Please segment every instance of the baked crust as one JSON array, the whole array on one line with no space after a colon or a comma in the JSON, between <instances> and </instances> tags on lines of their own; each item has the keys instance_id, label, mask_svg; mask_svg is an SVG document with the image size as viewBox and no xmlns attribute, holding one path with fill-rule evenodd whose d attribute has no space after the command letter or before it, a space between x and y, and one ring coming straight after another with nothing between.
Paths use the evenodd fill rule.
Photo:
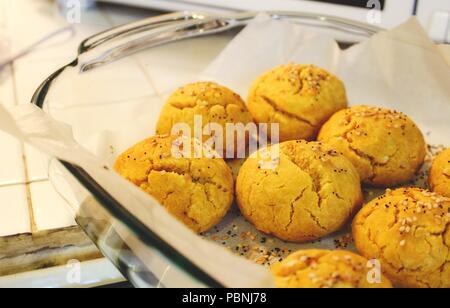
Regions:
<instances>
[{"instance_id":1,"label":"baked crust","mask_svg":"<svg viewBox=\"0 0 450 308\"><path fill-rule=\"evenodd\" d=\"M202 116L202 130L210 123L217 123L223 128L223 143L221 156L225 157L227 147L226 140L227 133L226 124L231 123L235 124L240 123L246 125L253 122L251 115L240 96L229 89L213 82L197 82L185 86L178 89L169 97L164 106L157 123L156 130L157 134L166 134L173 135L172 129L175 124L184 123L190 127L191 131L191 137L194 137L194 116ZM234 152L237 153L239 145L241 148L245 144L238 144L235 139ZM202 141L206 142L212 136L204 136Z\"/></svg>"},{"instance_id":2,"label":"baked crust","mask_svg":"<svg viewBox=\"0 0 450 308\"><path fill-rule=\"evenodd\" d=\"M450 197L450 148L449 148L438 155L435 159L430 170L429 179L429 185L433 191L446 197Z\"/></svg>"},{"instance_id":3,"label":"baked crust","mask_svg":"<svg viewBox=\"0 0 450 308\"><path fill-rule=\"evenodd\" d=\"M194 231L200 233L209 229L219 222L226 215L232 203L234 194L233 179L231 171L222 158L211 159L207 158L174 158L171 153L172 143L179 137L169 136L156 136L143 141L134 146L118 157L114 169L122 176L154 197L171 213Z\"/></svg>"},{"instance_id":4,"label":"baked crust","mask_svg":"<svg viewBox=\"0 0 450 308\"><path fill-rule=\"evenodd\" d=\"M337 113L323 126L317 140L328 143L346 156L356 167L363 182L370 185L382 187L387 187L411 181L423 163L426 155L426 146L424 138L421 132L411 119L401 113L382 108L366 106L356 106Z\"/></svg>"},{"instance_id":5,"label":"baked crust","mask_svg":"<svg viewBox=\"0 0 450 308\"><path fill-rule=\"evenodd\" d=\"M347 107L347 100L345 87L337 77L322 69L311 65L288 64L277 67L265 73L254 82L250 90L248 98L248 108L257 123L279 123L280 129L280 141L297 140L301 139L310 140L315 138L321 126L336 112Z\"/></svg>"},{"instance_id":6,"label":"baked crust","mask_svg":"<svg viewBox=\"0 0 450 308\"><path fill-rule=\"evenodd\" d=\"M283 261L272 266L272 272L275 279L276 287L281 288L392 288L392 285L388 278L382 275L380 283L371 283L368 278L368 274L371 269L368 265L368 260L351 252L339 250L335 251L321 250L301 250L290 255Z\"/></svg>"},{"instance_id":7,"label":"baked crust","mask_svg":"<svg viewBox=\"0 0 450 308\"><path fill-rule=\"evenodd\" d=\"M402 188L394 191L389 191L383 196L374 200L365 206L355 218L353 224L353 234L358 251L368 259L377 259L381 261L386 274L397 287L429 287L450 288L450 199L438 195L418 188Z\"/></svg>"},{"instance_id":8,"label":"baked crust","mask_svg":"<svg viewBox=\"0 0 450 308\"><path fill-rule=\"evenodd\" d=\"M245 218L255 225L257 229L265 233L274 235L281 239L294 242L303 242L317 239L334 232L342 227L361 205L363 198L358 174L352 164L344 157L325 144L302 141L290 141L274 146L279 152L279 159L273 169L261 168L261 161L257 155L250 156L240 170L236 185L237 201L241 211Z\"/></svg>"}]
</instances>

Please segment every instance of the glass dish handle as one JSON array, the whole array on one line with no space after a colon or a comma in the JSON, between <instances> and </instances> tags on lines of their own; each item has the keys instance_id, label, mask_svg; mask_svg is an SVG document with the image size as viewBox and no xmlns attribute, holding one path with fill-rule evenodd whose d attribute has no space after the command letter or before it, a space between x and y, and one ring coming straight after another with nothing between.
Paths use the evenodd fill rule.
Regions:
<instances>
[{"instance_id":1,"label":"glass dish handle","mask_svg":"<svg viewBox=\"0 0 450 308\"><path fill-rule=\"evenodd\" d=\"M81 43L79 50L80 71L84 72L148 48L184 39L223 32L238 27L244 26L257 16L259 12L245 12L226 15L218 15L190 12L179 12L150 18L114 28L91 37ZM318 25L336 30L347 32L355 35L370 36L384 29L369 24L332 16L298 12L265 12L274 19L286 19L297 23Z\"/></svg>"}]
</instances>

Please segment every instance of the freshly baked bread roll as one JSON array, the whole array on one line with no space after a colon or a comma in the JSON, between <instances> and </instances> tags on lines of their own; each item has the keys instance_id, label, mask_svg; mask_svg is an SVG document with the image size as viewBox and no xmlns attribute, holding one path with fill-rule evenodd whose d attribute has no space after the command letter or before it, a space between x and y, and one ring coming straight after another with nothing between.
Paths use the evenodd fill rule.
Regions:
<instances>
[{"instance_id":1,"label":"freshly baked bread roll","mask_svg":"<svg viewBox=\"0 0 450 308\"><path fill-rule=\"evenodd\" d=\"M418 188L402 188L394 191L389 191L383 196L374 200L364 207L353 221L353 234L358 251L368 259L378 259L382 263L384 272L397 287L416 287L450 288L450 199L438 195Z\"/></svg>"},{"instance_id":2,"label":"freshly baked bread roll","mask_svg":"<svg viewBox=\"0 0 450 308\"><path fill-rule=\"evenodd\" d=\"M424 162L426 151L426 146L424 138L418 127L404 114L381 108L365 106L356 106L336 113L322 128L318 137L319 141L327 143L346 156L356 167L363 182L372 186L387 187L397 185L411 180Z\"/></svg>"},{"instance_id":3,"label":"freshly baked bread roll","mask_svg":"<svg viewBox=\"0 0 450 308\"><path fill-rule=\"evenodd\" d=\"M258 78L251 87L248 99L248 107L255 121L259 123L278 123L280 128L280 141L297 140L302 139L311 140L315 138L321 126L336 112L347 107L346 91L342 82L335 76L320 68L310 65L289 64L277 67L267 72Z\"/></svg>"},{"instance_id":4,"label":"freshly baked bread roll","mask_svg":"<svg viewBox=\"0 0 450 308\"><path fill-rule=\"evenodd\" d=\"M241 168L237 179L236 188L238 205L244 217L264 233L272 234L281 239L294 242L303 242L317 239L334 232L342 227L361 205L363 198L358 173L350 162L344 157L325 144L302 141L288 141L259 151L250 157ZM280 153L278 157L266 157L260 153L268 150Z\"/></svg>"},{"instance_id":5,"label":"freshly baked bread roll","mask_svg":"<svg viewBox=\"0 0 450 308\"><path fill-rule=\"evenodd\" d=\"M202 125L201 130L211 123L217 123L223 128L223 142L222 151L218 151L221 156L225 157L227 146L226 141L227 131L226 124L231 123L241 123L245 125L252 122L253 120L240 96L227 88L212 82L197 82L182 87L175 91L168 99L160 115L156 129L157 134L164 134L175 135L172 129L175 124L184 123L190 127L191 131L191 136L194 137L194 122L195 116L201 116ZM238 153L239 147L245 147L245 144L238 144L237 138L234 139L234 153ZM203 139L205 142L212 137L205 135ZM236 156L227 158L238 158ZM215 134L218 132L210 132ZM234 132L230 132L232 136Z\"/></svg>"},{"instance_id":6,"label":"freshly baked bread roll","mask_svg":"<svg viewBox=\"0 0 450 308\"><path fill-rule=\"evenodd\" d=\"M371 275L372 266L368 266L368 260L351 252L345 251L311 250L301 250L290 255L283 261L272 266L272 272L275 279L276 287L281 288L392 288L391 282L381 274L377 277L378 273Z\"/></svg>"},{"instance_id":7,"label":"freshly baked bread roll","mask_svg":"<svg viewBox=\"0 0 450 308\"><path fill-rule=\"evenodd\" d=\"M234 191L232 173L222 158L180 158L172 156L172 146L178 137L170 136L156 136L139 143L128 150L119 157L115 165L115 170L125 178L155 198L171 213L194 231L199 233L207 230L219 222L229 210L233 200Z\"/></svg>"},{"instance_id":8,"label":"freshly baked bread roll","mask_svg":"<svg viewBox=\"0 0 450 308\"><path fill-rule=\"evenodd\" d=\"M432 165L429 176L429 185L433 191L446 197L450 197L450 148L449 148L438 155L435 159Z\"/></svg>"}]
</instances>

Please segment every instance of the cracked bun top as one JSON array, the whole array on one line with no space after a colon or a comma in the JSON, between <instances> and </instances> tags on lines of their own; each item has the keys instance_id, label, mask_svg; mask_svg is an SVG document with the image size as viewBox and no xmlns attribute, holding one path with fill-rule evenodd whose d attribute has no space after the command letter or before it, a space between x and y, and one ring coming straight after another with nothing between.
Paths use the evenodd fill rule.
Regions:
<instances>
[{"instance_id":1,"label":"cracked bun top","mask_svg":"<svg viewBox=\"0 0 450 308\"><path fill-rule=\"evenodd\" d=\"M261 154L262 149L248 158L240 170L236 185L236 195L239 207L244 217L264 233L272 234L283 240L295 242L303 242L317 239L334 232L342 227L361 205L363 198L358 174L352 164L344 157L325 144L302 141L288 141L266 149L280 153L275 157L266 157Z\"/></svg>"},{"instance_id":2,"label":"cracked bun top","mask_svg":"<svg viewBox=\"0 0 450 308\"><path fill-rule=\"evenodd\" d=\"M367 266L368 260L351 252L338 250L337 251L319 250L301 250L290 255L283 261L272 266L272 272L275 279L276 287L281 288L392 288L391 282L381 274L377 277L378 273L370 274L372 269Z\"/></svg>"},{"instance_id":3,"label":"cracked bun top","mask_svg":"<svg viewBox=\"0 0 450 308\"><path fill-rule=\"evenodd\" d=\"M358 251L368 259L377 259L381 262L383 270L390 279L396 286L417 288L428 287L450 288L450 199L418 188L402 188L394 191L388 190L386 194L374 200L364 207L353 221L353 234Z\"/></svg>"},{"instance_id":4,"label":"cracked bun top","mask_svg":"<svg viewBox=\"0 0 450 308\"><path fill-rule=\"evenodd\" d=\"M356 167L363 182L370 185L381 187L388 187L411 181L425 160L426 152L426 145L422 133L412 120L405 115L401 113L382 108L365 106L356 106L337 113L323 126L318 137L319 141L326 142L344 154Z\"/></svg>"},{"instance_id":5,"label":"cracked bun top","mask_svg":"<svg viewBox=\"0 0 450 308\"><path fill-rule=\"evenodd\" d=\"M188 125L192 131L190 136L194 136L194 116L202 116L202 129L210 123L217 123L223 128L224 136L226 136L226 123L241 123L245 125L254 121L240 96L229 89L213 82L198 82L187 85L176 90L168 99L163 108L158 121L156 129L157 134L165 134L174 135L172 129L175 124L184 123ZM223 153L226 153L226 138L223 138ZM205 136L203 141L210 139L210 136ZM238 147L244 145L239 145L235 143Z\"/></svg>"},{"instance_id":6,"label":"cracked bun top","mask_svg":"<svg viewBox=\"0 0 450 308\"><path fill-rule=\"evenodd\" d=\"M435 159L430 170L429 183L433 191L446 197L450 197L450 148L449 148L438 155Z\"/></svg>"},{"instance_id":7,"label":"cracked bun top","mask_svg":"<svg viewBox=\"0 0 450 308\"><path fill-rule=\"evenodd\" d=\"M310 140L315 138L321 126L336 112L347 107L346 91L342 82L335 76L320 68L310 65L289 64L277 67L265 73L254 82L250 90L248 100L248 108L257 123L279 123L280 129L280 141L297 140L301 139Z\"/></svg>"},{"instance_id":8,"label":"cracked bun top","mask_svg":"<svg viewBox=\"0 0 450 308\"><path fill-rule=\"evenodd\" d=\"M122 176L155 198L172 214L194 231L200 233L209 229L219 222L227 213L232 203L234 194L233 179L231 171L222 158L213 159L205 158L173 158L171 151L173 142L178 138L173 136L156 136L143 141L134 146L118 157L114 169Z\"/></svg>"}]
</instances>

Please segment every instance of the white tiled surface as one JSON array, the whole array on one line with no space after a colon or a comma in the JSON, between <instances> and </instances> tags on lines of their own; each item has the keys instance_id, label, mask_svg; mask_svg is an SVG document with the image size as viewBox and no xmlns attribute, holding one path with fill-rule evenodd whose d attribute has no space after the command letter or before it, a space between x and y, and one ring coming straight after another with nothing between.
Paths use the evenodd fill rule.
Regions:
<instances>
[{"instance_id":1,"label":"white tiled surface","mask_svg":"<svg viewBox=\"0 0 450 308\"><path fill-rule=\"evenodd\" d=\"M25 190L25 185L16 185L8 187L0 187L0 236L6 236L16 232L23 233L31 232L31 230L28 212L28 205Z\"/></svg>"},{"instance_id":2,"label":"white tiled surface","mask_svg":"<svg viewBox=\"0 0 450 308\"><path fill-rule=\"evenodd\" d=\"M0 166L0 186L3 186L17 184L25 182L25 172L23 162L23 155L22 146L17 140L6 134L0 131L0 143L1 147Z\"/></svg>"},{"instance_id":3,"label":"white tiled surface","mask_svg":"<svg viewBox=\"0 0 450 308\"><path fill-rule=\"evenodd\" d=\"M23 144L0 132L0 208L0 237L64 227L74 225L73 216L65 202L56 192L48 179L48 157L29 146ZM36 88L52 73L75 58L78 45L85 38L108 28L153 15L149 11L102 6L101 8L82 13L81 24L75 25L75 34L66 33L54 38L0 72L0 104L5 105L25 104L29 102ZM54 6L53 0L0 0L0 39L4 33L9 37L12 54L25 48L47 34L67 26L65 20L59 16ZM147 97L164 92L164 81L178 76L181 82L191 79L194 64L178 66L171 68L169 59L155 57L150 68L142 69L136 59L127 69L138 69L144 74L144 80L130 80L122 76L140 76L133 73L116 76L117 82L129 85L128 88L138 97ZM101 284L111 278L122 279L121 275L109 264L107 269L94 263L89 270L90 281L97 281ZM25 282L41 281L44 286L52 285L50 281L56 280L59 276L49 269L43 274L24 273ZM133 90L136 84L150 82L151 86L144 92L137 88ZM7 286L14 285L15 280L4 276L1 283ZM152 81L150 75L159 77L158 88ZM61 282L56 282L54 286L61 286ZM120 98L121 93L117 92L117 97ZM191 48L190 53L197 52ZM179 75L174 71L178 68ZM202 52L202 46L198 51Z\"/></svg>"},{"instance_id":4,"label":"white tiled surface","mask_svg":"<svg viewBox=\"0 0 450 308\"><path fill-rule=\"evenodd\" d=\"M2 154L0 161L0 236L4 236L69 226L74 224L73 218L65 202L54 190L48 179L48 157L34 149L5 137L0 132L0 146ZM0 73L0 104L9 105L29 103L32 95L41 82L57 69L74 59L78 45L85 38L107 28L149 16L150 12L138 9L127 9L103 6L99 9L82 13L82 23L75 26L76 33L72 36L65 34L54 39L17 61L9 68ZM137 88L133 93L142 98L156 95L165 96L173 84L181 84L192 80L201 68L205 66L212 58L211 50L219 52L226 41L220 40L213 44L199 40L191 46L183 44L183 52L188 55L190 63L177 58L180 48L177 44L163 47L162 51L145 59L145 68L138 57L133 57L134 63L126 69L139 69L144 75L144 80L137 74L124 74L115 78L122 84L129 84L130 93L136 84L147 82L152 85L143 92ZM57 14L52 0L0 0L0 31L6 32L11 40L11 48L14 53L30 45L46 34L66 26L66 21ZM139 80L130 80L122 76L136 76ZM101 125L101 119L96 124ZM116 94L120 99L120 92Z\"/></svg>"},{"instance_id":5,"label":"white tiled surface","mask_svg":"<svg viewBox=\"0 0 450 308\"><path fill-rule=\"evenodd\" d=\"M31 193L34 216L34 221L38 230L44 230L61 228L73 225L75 225L75 222L67 204L54 189L52 185L48 180L43 182L30 183L30 193Z\"/></svg>"},{"instance_id":6,"label":"white tiled surface","mask_svg":"<svg viewBox=\"0 0 450 308\"><path fill-rule=\"evenodd\" d=\"M24 153L26 158L27 173L27 177L28 181L32 183L38 181L48 180L48 167L49 157L37 150L31 146L25 145L24 149Z\"/></svg>"},{"instance_id":7,"label":"white tiled surface","mask_svg":"<svg viewBox=\"0 0 450 308\"><path fill-rule=\"evenodd\" d=\"M60 59L57 58L51 61L50 60L28 59L23 59L14 64L14 72L16 95L16 102L19 104L25 104L29 103L35 91L43 81L59 68L68 63L68 60Z\"/></svg>"},{"instance_id":8,"label":"white tiled surface","mask_svg":"<svg viewBox=\"0 0 450 308\"><path fill-rule=\"evenodd\" d=\"M48 157L36 150L19 142L0 132L0 146L1 150L0 163L0 236L12 235L27 232L32 232L68 226L75 224L61 197L56 193L48 180ZM150 12L144 10L102 6L102 8L81 12L81 24L74 24L75 33L67 32L53 38L0 72L0 104L5 105L24 104L29 103L34 92L44 79L56 70L75 58L78 45L83 39L113 26L150 16ZM29 46L51 32L69 26L65 19L57 10L53 0L0 0L0 34L9 38L10 52L13 54ZM137 81L123 80L133 86Z\"/></svg>"}]
</instances>

